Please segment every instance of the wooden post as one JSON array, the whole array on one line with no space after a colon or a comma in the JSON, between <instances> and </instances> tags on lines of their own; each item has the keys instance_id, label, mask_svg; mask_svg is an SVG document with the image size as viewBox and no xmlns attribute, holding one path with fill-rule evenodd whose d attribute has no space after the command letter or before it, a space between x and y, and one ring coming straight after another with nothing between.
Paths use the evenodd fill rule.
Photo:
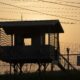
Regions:
<instances>
[{"instance_id":1,"label":"wooden post","mask_svg":"<svg viewBox=\"0 0 80 80\"><path fill-rule=\"evenodd\" d=\"M13 46L13 35L11 35L11 46ZM11 66L12 66L10 62L10 77L11 75L12 70L11 72ZM11 80L11 77L10 78Z\"/></svg>"},{"instance_id":2,"label":"wooden post","mask_svg":"<svg viewBox=\"0 0 80 80\"><path fill-rule=\"evenodd\" d=\"M1 44L1 27L0 29L0 46Z\"/></svg>"},{"instance_id":3,"label":"wooden post","mask_svg":"<svg viewBox=\"0 0 80 80\"><path fill-rule=\"evenodd\" d=\"M11 36L11 46L13 46L13 33ZM10 76L11 74L11 66L12 66L10 62Z\"/></svg>"},{"instance_id":4,"label":"wooden post","mask_svg":"<svg viewBox=\"0 0 80 80\"><path fill-rule=\"evenodd\" d=\"M68 47L67 50L67 59L69 63L69 53L70 49ZM68 62L67 68L69 71L69 64Z\"/></svg>"},{"instance_id":5,"label":"wooden post","mask_svg":"<svg viewBox=\"0 0 80 80\"><path fill-rule=\"evenodd\" d=\"M11 74L11 62L10 64L10 76Z\"/></svg>"}]
</instances>

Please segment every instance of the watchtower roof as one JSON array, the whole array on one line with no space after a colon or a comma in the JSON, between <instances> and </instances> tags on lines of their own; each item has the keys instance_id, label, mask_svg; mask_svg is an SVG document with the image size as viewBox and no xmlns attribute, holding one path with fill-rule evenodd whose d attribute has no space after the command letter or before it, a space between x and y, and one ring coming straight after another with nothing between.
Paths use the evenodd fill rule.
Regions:
<instances>
[{"instance_id":1,"label":"watchtower roof","mask_svg":"<svg viewBox=\"0 0 80 80\"><path fill-rule=\"evenodd\" d=\"M10 21L0 22L0 27L2 27L5 31L7 34L13 34L17 32L21 33L20 32L22 33L27 32L37 32L41 31L39 32L50 33L63 33L64 32L62 27L59 21L60 20L38 20L32 21L34 20L30 21Z\"/></svg>"}]
</instances>

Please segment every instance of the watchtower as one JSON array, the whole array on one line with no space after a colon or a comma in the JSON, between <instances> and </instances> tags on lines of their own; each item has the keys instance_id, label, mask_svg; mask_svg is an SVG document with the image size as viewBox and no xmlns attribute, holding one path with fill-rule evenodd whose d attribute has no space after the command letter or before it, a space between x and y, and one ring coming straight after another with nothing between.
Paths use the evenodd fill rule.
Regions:
<instances>
[{"instance_id":1,"label":"watchtower","mask_svg":"<svg viewBox=\"0 0 80 80\"><path fill-rule=\"evenodd\" d=\"M15 70L15 66L19 64L20 68L20 72L22 68L22 66L26 63L51 63L55 61L59 61L60 48L59 43L59 33L63 33L64 32L60 23L59 20L38 20L36 21L16 21L4 22L0 22L0 28L1 28L5 31L6 35L10 35L11 37L11 45L9 46L6 45L6 46L1 45L0 48L0 60L7 62L11 64L15 64L13 66L14 68L14 72ZM26 39L29 38L31 39L31 45L25 45L24 40L25 39ZM47 44L45 44L46 42L46 38L48 42ZM46 35L47 33L47 38L45 37Z\"/></svg>"}]
</instances>

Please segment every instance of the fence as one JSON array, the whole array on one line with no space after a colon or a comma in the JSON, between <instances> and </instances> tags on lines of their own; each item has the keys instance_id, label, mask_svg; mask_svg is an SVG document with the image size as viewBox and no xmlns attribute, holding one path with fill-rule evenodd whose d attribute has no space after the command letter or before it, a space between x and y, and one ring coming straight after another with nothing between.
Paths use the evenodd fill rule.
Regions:
<instances>
[{"instance_id":1,"label":"fence","mask_svg":"<svg viewBox=\"0 0 80 80\"><path fill-rule=\"evenodd\" d=\"M78 61L77 60L78 56L80 56L80 54L76 54L79 53L80 49L79 50L80 45L78 44L64 43L63 45L62 41L60 46L61 52L61 53L67 60L68 55L67 57L66 48L69 47L71 49L69 55L69 62L78 70L80 70L80 66L78 65L77 64ZM11 36L10 35L6 35L3 29L1 27L0 29L0 46L11 46ZM10 65L7 63L0 61L0 73L2 74L6 73L6 74L10 72ZM26 64L22 67L24 67L23 70L25 72L32 72L37 70L38 66L37 64ZM67 69L68 68L68 64L62 59L61 58L61 62L63 66ZM60 69L56 66L55 65L54 70L58 70ZM50 70L50 63L47 68L47 70ZM13 72L13 67L12 70Z\"/></svg>"},{"instance_id":2,"label":"fence","mask_svg":"<svg viewBox=\"0 0 80 80\"><path fill-rule=\"evenodd\" d=\"M80 56L80 54L70 54L69 57L69 61L71 65L72 63L72 67L73 66L78 70L80 70L80 66L78 65L77 64L77 57ZM36 64L25 64L23 67L23 72L27 72L25 73L29 72L33 72L37 71L38 67L38 65ZM6 74L10 72L10 65L7 63L0 61L0 73L3 74L5 73ZM66 60L61 59L61 63L67 70L68 66L68 64L64 61ZM54 68L55 72L57 70L60 70L55 64ZM47 68L47 71L51 70L50 69L51 64L49 64ZM67 59L67 54L62 54L66 59ZM13 73L13 68L11 68L12 70ZM71 69L71 67L68 68Z\"/></svg>"}]
</instances>

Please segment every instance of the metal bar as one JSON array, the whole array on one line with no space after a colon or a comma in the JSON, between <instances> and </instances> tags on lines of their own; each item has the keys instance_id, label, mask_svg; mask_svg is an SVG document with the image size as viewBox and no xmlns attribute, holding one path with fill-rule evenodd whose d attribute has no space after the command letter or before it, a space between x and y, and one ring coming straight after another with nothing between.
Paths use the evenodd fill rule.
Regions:
<instances>
[{"instance_id":1,"label":"metal bar","mask_svg":"<svg viewBox=\"0 0 80 80\"><path fill-rule=\"evenodd\" d=\"M69 65L70 66L75 70L78 70L69 62L68 61L61 53L60 55Z\"/></svg>"}]
</instances>

